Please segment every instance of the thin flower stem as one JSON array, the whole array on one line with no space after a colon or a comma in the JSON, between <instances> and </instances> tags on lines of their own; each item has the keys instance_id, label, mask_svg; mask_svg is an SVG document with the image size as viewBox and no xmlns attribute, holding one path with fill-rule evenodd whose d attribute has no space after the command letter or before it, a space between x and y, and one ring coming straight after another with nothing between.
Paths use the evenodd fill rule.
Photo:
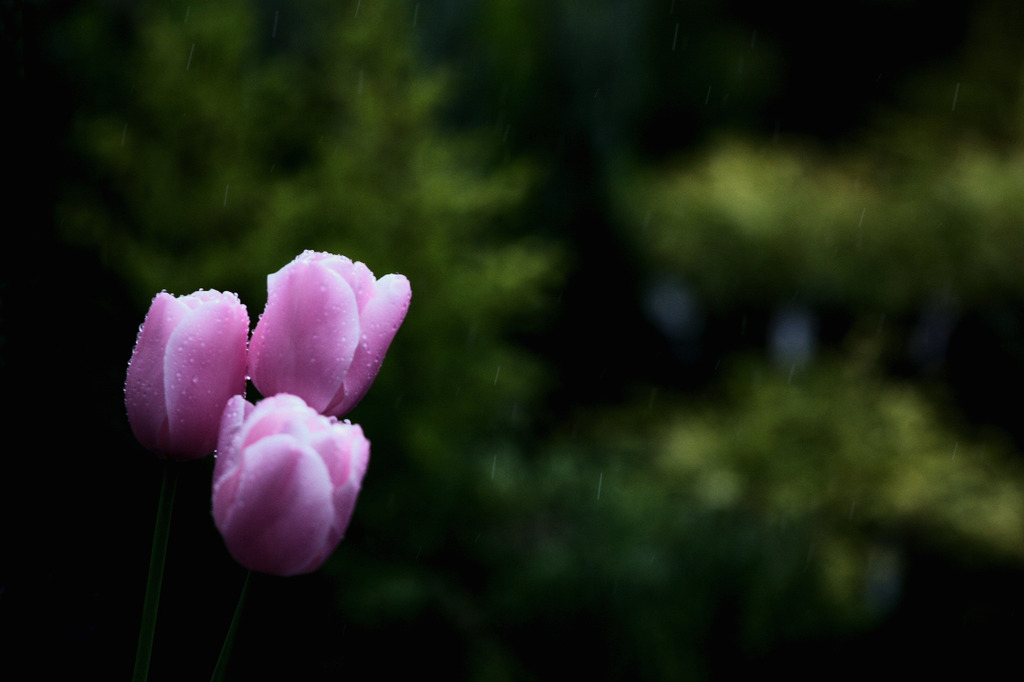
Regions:
<instances>
[{"instance_id":1,"label":"thin flower stem","mask_svg":"<svg viewBox=\"0 0 1024 682\"><path fill-rule=\"evenodd\" d=\"M179 468L177 464L169 461L162 461L163 476L157 514L139 638L133 678L133 682L143 682L147 680L151 656L163 575L169 531Z\"/></svg>"},{"instance_id":2,"label":"thin flower stem","mask_svg":"<svg viewBox=\"0 0 1024 682\"><path fill-rule=\"evenodd\" d=\"M234 614L222 647L221 652L210 682L221 682L223 681L238 625L252 575L252 571L247 571L246 576Z\"/></svg>"}]
</instances>

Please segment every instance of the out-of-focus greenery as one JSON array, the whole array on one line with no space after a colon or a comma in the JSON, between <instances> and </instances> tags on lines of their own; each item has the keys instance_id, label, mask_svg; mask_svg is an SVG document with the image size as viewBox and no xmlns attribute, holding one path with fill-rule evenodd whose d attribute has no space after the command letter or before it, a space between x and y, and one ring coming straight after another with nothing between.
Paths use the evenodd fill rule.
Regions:
<instances>
[{"instance_id":1,"label":"out-of-focus greenery","mask_svg":"<svg viewBox=\"0 0 1024 682\"><path fill-rule=\"evenodd\" d=\"M550 675L580 673L665 679L713 677L735 665L721 650L759 656L778 644L858 631L878 624L896 609L906 588L908 554L921 545L983 563L1019 563L1024 555L1024 473L1003 438L969 437L913 384L880 378L873 368L877 351L874 339L860 339L845 357L828 357L795 377L752 358L736 358L724 374L722 394L700 404L654 394L620 407L580 415L572 430L558 435L538 454L507 449L472 456L474 478L460 495L462 514L452 521L434 555L457 563L454 572L432 565L382 569L379 564L361 565L356 552L333 565L340 583L364 570L372 590L344 590L341 610L371 625L403 612L439 621L459 642L456 669L472 678L487 678L498 669L513 677L539 669Z\"/></svg>"},{"instance_id":2,"label":"out-of-focus greenery","mask_svg":"<svg viewBox=\"0 0 1024 682\"><path fill-rule=\"evenodd\" d=\"M1015 378L1024 376L1024 166L1020 128L1022 93L1015 28L1024 24L1008 3L958 4L945 16L922 2L844 4L844 17L803 29L822 9L725 2L444 2L230 0L206 3L83 4L56 21L50 48L77 101L66 143L71 160L52 221L68 248L90 252L127 291L129 335L155 292L214 288L238 291L255 319L265 302L265 277L308 248L363 260L377 275L401 271L412 281L413 303L374 387L352 414L373 442L373 457L348 538L315 576L254 586L231 669L238 678L362 678L435 673L458 679L723 679L752 673L853 679L896 657L933 673L1013 658L1000 647L1023 634L1014 614L1024 572L1024 476ZM171 603L162 610L167 651L157 650L154 678L190 669L167 659L182 646L216 650L215 634L190 640L196 616ZM171 572L168 584L201 585L231 606L237 588ZM196 563L231 564L225 552ZM922 11L935 30L918 30Z\"/></svg>"},{"instance_id":3,"label":"out-of-focus greenery","mask_svg":"<svg viewBox=\"0 0 1024 682\"><path fill-rule=\"evenodd\" d=\"M645 169L619 186L621 199L627 206L624 235L652 270L680 273L714 306L731 307L753 302L769 305L792 296L818 304L839 304L862 313L902 313L941 293L966 306L1024 296L1024 225L1024 154L1017 144L1004 148L953 140L938 150L896 150L890 155L825 156L803 146L727 139L710 147L704 155L672 169ZM907 158L900 151L919 152Z\"/></svg>"}]
</instances>

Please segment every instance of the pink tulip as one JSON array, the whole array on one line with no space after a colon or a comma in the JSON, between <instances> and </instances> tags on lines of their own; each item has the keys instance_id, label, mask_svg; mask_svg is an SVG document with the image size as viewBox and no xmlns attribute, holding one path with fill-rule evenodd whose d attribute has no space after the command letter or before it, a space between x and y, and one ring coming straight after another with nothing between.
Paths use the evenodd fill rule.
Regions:
<instances>
[{"instance_id":1,"label":"pink tulip","mask_svg":"<svg viewBox=\"0 0 1024 682\"><path fill-rule=\"evenodd\" d=\"M246 344L250 322L246 309L234 293L210 290L179 297L163 292L155 297L139 332L127 371L125 396L128 419L135 436L147 448L162 457L181 460L197 458L212 453L217 442L220 417L230 397L244 393L246 378Z\"/></svg>"},{"instance_id":2,"label":"pink tulip","mask_svg":"<svg viewBox=\"0 0 1024 682\"><path fill-rule=\"evenodd\" d=\"M295 395L279 394L252 405L240 396L231 399L224 410L213 479L212 514L231 555L242 565L258 572L288 576L316 571L340 542L351 518L369 458L370 445L359 426L321 415Z\"/></svg>"},{"instance_id":3,"label":"pink tulip","mask_svg":"<svg viewBox=\"0 0 1024 682\"><path fill-rule=\"evenodd\" d=\"M350 411L361 399L375 379L387 350L405 316L410 302L411 292L407 277L392 273L377 280L365 264L337 255L307 251L268 278L268 299L266 308L254 331L250 346L249 369L254 384L265 397L283 392L298 395L320 413L340 417Z\"/></svg>"}]
</instances>

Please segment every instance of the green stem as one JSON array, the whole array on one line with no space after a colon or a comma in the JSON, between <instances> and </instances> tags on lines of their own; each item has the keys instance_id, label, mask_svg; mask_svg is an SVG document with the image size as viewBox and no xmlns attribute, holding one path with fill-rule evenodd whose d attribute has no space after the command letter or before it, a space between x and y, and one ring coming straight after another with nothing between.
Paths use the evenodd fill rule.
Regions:
<instances>
[{"instance_id":1,"label":"green stem","mask_svg":"<svg viewBox=\"0 0 1024 682\"><path fill-rule=\"evenodd\" d=\"M133 678L133 682L143 682L147 680L153 644L169 531L179 467L175 462L162 461L163 475L152 548L141 624Z\"/></svg>"},{"instance_id":2,"label":"green stem","mask_svg":"<svg viewBox=\"0 0 1024 682\"><path fill-rule=\"evenodd\" d=\"M238 602L228 631L226 636L212 677L210 682L222 682L225 674L228 662L235 637L242 610L246 597L252 573L251 571L247 571L246 576Z\"/></svg>"}]
</instances>

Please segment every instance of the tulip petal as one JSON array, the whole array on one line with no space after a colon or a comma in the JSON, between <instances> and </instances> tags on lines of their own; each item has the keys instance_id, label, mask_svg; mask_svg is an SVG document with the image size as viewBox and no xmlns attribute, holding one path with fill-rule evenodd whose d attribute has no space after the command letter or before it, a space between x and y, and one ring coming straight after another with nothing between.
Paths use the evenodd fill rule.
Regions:
<instances>
[{"instance_id":1,"label":"tulip petal","mask_svg":"<svg viewBox=\"0 0 1024 682\"><path fill-rule=\"evenodd\" d=\"M323 412L346 375L359 339L359 316L354 291L337 272L310 263L294 261L280 271L268 276L268 302L264 313L256 327L250 346L250 373L257 388L266 396L288 392L300 396L315 409Z\"/></svg>"},{"instance_id":2,"label":"tulip petal","mask_svg":"<svg viewBox=\"0 0 1024 682\"><path fill-rule=\"evenodd\" d=\"M222 532L228 541L229 552L242 564L258 571L286 576L304 572L314 558L323 553L326 539L335 521L331 500L332 490L323 462L317 454L287 435L279 434L262 439L245 449L245 461L231 504L229 513L224 516Z\"/></svg>"},{"instance_id":3,"label":"tulip petal","mask_svg":"<svg viewBox=\"0 0 1024 682\"><path fill-rule=\"evenodd\" d=\"M321 254L325 257L323 264L341 275L354 291L359 312L363 310L367 302L375 296L377 291L377 281L370 269L363 262L355 262L343 256L334 256L330 254Z\"/></svg>"},{"instance_id":4,"label":"tulip petal","mask_svg":"<svg viewBox=\"0 0 1024 682\"><path fill-rule=\"evenodd\" d=\"M241 463L241 452L240 441L246 417L252 413L254 406L240 394L231 398L227 403L221 418L217 446L213 478L215 496L222 481L233 480L237 483L237 478L233 475ZM232 498L235 493L225 490L225 494Z\"/></svg>"},{"instance_id":5,"label":"tulip petal","mask_svg":"<svg viewBox=\"0 0 1024 682\"><path fill-rule=\"evenodd\" d=\"M168 339L163 372L169 422L171 451L210 453L216 448L218 431L224 406L231 397L245 392L246 342L248 334L248 319L242 308L222 305L200 305L190 310Z\"/></svg>"},{"instance_id":6,"label":"tulip petal","mask_svg":"<svg viewBox=\"0 0 1024 682\"><path fill-rule=\"evenodd\" d=\"M188 309L169 293L162 292L154 298L138 335L128 368L126 383L126 406L129 422L138 440L150 450L166 451L169 439L163 378L164 353L168 339L181 319L188 313Z\"/></svg>"},{"instance_id":7,"label":"tulip petal","mask_svg":"<svg viewBox=\"0 0 1024 682\"><path fill-rule=\"evenodd\" d=\"M334 480L335 487L333 497L335 513L335 522L328 541L332 546L341 541L352 517L369 460L370 444L363 436L361 428L353 424L351 429L341 435L346 442L342 449L349 454L347 458L347 477L344 481Z\"/></svg>"},{"instance_id":8,"label":"tulip petal","mask_svg":"<svg viewBox=\"0 0 1024 682\"><path fill-rule=\"evenodd\" d=\"M370 444L359 425L346 422L333 422L330 429L314 434L311 444L325 462L332 484L336 489L354 479L358 485L365 474L369 455Z\"/></svg>"},{"instance_id":9,"label":"tulip petal","mask_svg":"<svg viewBox=\"0 0 1024 682\"><path fill-rule=\"evenodd\" d=\"M338 393L323 412L340 417L348 412L361 400L372 384L382 365L385 354L405 317L411 301L411 289L407 277L399 274L388 274L376 282L376 295L368 300L360 315L361 336L345 381Z\"/></svg>"}]
</instances>

